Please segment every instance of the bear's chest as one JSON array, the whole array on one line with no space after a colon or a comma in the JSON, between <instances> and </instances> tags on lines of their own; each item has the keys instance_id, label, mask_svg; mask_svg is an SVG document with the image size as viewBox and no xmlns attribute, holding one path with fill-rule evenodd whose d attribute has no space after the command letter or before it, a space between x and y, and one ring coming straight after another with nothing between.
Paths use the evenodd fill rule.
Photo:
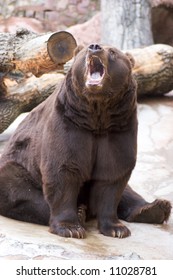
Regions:
<instances>
[{"instance_id":1,"label":"bear's chest","mask_svg":"<svg viewBox=\"0 0 173 280\"><path fill-rule=\"evenodd\" d=\"M108 181L113 182L134 168L136 161L136 139L135 134L128 132L129 133L116 134L112 134L100 137L97 138L96 145L95 154L95 158L92 171L91 180Z\"/></svg>"},{"instance_id":2,"label":"bear's chest","mask_svg":"<svg viewBox=\"0 0 173 280\"><path fill-rule=\"evenodd\" d=\"M57 136L60 138L58 142L61 142L62 146L58 145L58 150L56 158L56 162L58 162L59 170L63 166L67 167L68 170L76 170L77 176L81 176L82 181L85 182L94 180L115 182L116 180L134 168L136 161L136 139L137 134L136 129L130 129L127 131L113 133L109 133L101 135L95 134L89 131L73 127L68 129L67 136L66 133L64 138L62 134Z\"/></svg>"}]
</instances>

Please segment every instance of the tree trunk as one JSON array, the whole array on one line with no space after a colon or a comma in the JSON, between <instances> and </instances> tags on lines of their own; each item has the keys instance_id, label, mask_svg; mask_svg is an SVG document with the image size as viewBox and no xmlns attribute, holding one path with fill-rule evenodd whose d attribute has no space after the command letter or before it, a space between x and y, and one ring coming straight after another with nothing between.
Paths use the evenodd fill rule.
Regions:
<instances>
[{"instance_id":1,"label":"tree trunk","mask_svg":"<svg viewBox=\"0 0 173 280\"><path fill-rule=\"evenodd\" d=\"M69 33L64 31L60 32L43 34L42 35L29 32L28 30L21 30L15 34L1 33L0 36L0 72L8 72L12 70L18 70L25 74L30 72L36 76L39 76L43 74L54 70L63 69L63 64L72 58L74 50L76 46L76 42L73 36Z\"/></svg>"},{"instance_id":2,"label":"tree trunk","mask_svg":"<svg viewBox=\"0 0 173 280\"><path fill-rule=\"evenodd\" d=\"M17 116L23 112L29 111L49 96L53 91L59 80L57 75L49 75L49 79L42 74L48 73L54 70L59 70L63 71L63 64L72 58L74 50L76 46L76 42L74 38L70 33L63 31L51 34L38 35L25 30L23 30L14 34L8 34L6 33L0 34L0 134L8 127L10 123L14 121ZM39 80L35 76L41 76Z\"/></svg>"},{"instance_id":3,"label":"tree trunk","mask_svg":"<svg viewBox=\"0 0 173 280\"><path fill-rule=\"evenodd\" d=\"M112 45L122 50L130 49L135 48L141 47L153 44L153 41L151 27L151 7L148 0L139 0L141 1L135 0L133 1L129 0L101 0L101 10L102 32L102 40L103 44Z\"/></svg>"},{"instance_id":4,"label":"tree trunk","mask_svg":"<svg viewBox=\"0 0 173 280\"><path fill-rule=\"evenodd\" d=\"M173 47L168 45L161 44L152 45L144 48L130 50L127 52L131 53L135 60L135 66L133 72L138 84L138 91L137 89L138 98L144 96L150 95L155 96L163 95L167 93L173 89Z\"/></svg>"},{"instance_id":5,"label":"tree trunk","mask_svg":"<svg viewBox=\"0 0 173 280\"><path fill-rule=\"evenodd\" d=\"M48 97L54 91L56 87L60 85L65 75L56 73L52 73L50 74L45 74L38 78L32 75L26 78L21 78L19 83L14 80L14 77L7 77L3 79L3 84L5 85L6 95L4 98L0 96L0 133L2 133L21 113L28 112L38 105Z\"/></svg>"}]
</instances>

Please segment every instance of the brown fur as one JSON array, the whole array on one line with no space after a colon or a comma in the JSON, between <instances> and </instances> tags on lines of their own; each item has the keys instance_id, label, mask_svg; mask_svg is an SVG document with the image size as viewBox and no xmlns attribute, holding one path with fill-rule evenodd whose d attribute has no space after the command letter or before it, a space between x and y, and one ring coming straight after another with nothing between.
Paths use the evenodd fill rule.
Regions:
<instances>
[{"instance_id":1,"label":"brown fur","mask_svg":"<svg viewBox=\"0 0 173 280\"><path fill-rule=\"evenodd\" d=\"M132 76L133 59L115 48L104 47L94 44L88 47L76 52L75 60L60 89L55 91L49 98L33 110L19 126L9 142L0 160L0 213L11 218L42 224L50 224L50 232L66 237L85 238L85 230L83 226L85 217L97 217L99 231L105 235L115 237L125 237L131 234L129 229L120 222L119 218L129 221L148 222L162 222L168 218L171 206L169 202L161 201L154 206L153 214L155 218L151 219L152 206L148 207L149 203L131 189L127 184L136 161L137 139L136 94L136 84ZM161 218L156 215L161 208Z\"/></svg>"}]
</instances>

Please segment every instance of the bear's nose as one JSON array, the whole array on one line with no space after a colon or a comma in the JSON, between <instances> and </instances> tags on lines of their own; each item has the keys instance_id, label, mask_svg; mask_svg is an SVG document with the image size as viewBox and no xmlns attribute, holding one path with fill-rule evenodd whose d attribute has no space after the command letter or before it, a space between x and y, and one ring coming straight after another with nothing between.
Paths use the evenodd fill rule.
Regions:
<instances>
[{"instance_id":1,"label":"bear's nose","mask_svg":"<svg viewBox=\"0 0 173 280\"><path fill-rule=\"evenodd\" d=\"M88 48L89 50L93 52L99 51L103 48L99 45L97 44L91 44Z\"/></svg>"}]
</instances>

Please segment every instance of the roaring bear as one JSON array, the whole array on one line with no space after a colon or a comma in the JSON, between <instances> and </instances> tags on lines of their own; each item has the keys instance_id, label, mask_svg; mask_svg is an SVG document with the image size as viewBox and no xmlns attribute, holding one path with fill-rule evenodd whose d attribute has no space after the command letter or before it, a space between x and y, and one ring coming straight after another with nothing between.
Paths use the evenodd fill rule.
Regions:
<instances>
[{"instance_id":1,"label":"roaring bear","mask_svg":"<svg viewBox=\"0 0 173 280\"><path fill-rule=\"evenodd\" d=\"M0 160L0 214L11 218L34 223L50 225L50 232L66 237L84 238L86 233L83 223L85 211L87 218L96 217L98 222L98 229L103 235L122 238L130 235L130 230L118 219L123 219L130 222L162 223L168 219L171 207L170 201L160 200L149 203L130 188L127 184L136 162L137 142L137 118L136 85L132 73L134 61L130 55L125 54L113 47L103 46L96 44L92 44L82 49L78 47L75 53L75 59L60 88L56 90L49 98L33 110L29 114L19 126L7 145Z\"/></svg>"}]
</instances>

